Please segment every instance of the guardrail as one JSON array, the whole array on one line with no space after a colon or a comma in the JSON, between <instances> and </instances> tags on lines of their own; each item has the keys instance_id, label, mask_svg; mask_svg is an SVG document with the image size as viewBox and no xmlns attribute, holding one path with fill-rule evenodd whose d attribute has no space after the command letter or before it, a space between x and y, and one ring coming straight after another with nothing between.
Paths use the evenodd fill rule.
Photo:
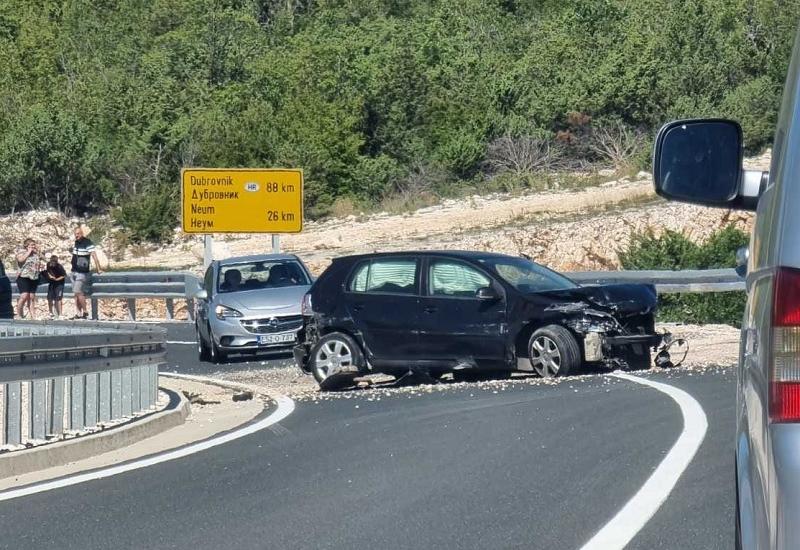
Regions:
<instances>
[{"instance_id":1,"label":"guardrail","mask_svg":"<svg viewBox=\"0 0 800 550\"><path fill-rule=\"evenodd\" d=\"M71 432L100 427L153 409L157 402L158 368L164 361L166 349L166 330L156 327L133 327L116 324L52 322L38 323L0 322L0 383L3 392L0 400L3 416L0 444L14 446L57 439Z\"/></svg>"},{"instance_id":2,"label":"guardrail","mask_svg":"<svg viewBox=\"0 0 800 550\"><path fill-rule=\"evenodd\" d=\"M745 282L733 268L728 269L690 270L673 271L661 270L568 272L564 274L582 284L635 283L643 283L654 284L659 293L692 293L741 291L745 290Z\"/></svg>"},{"instance_id":3,"label":"guardrail","mask_svg":"<svg viewBox=\"0 0 800 550\"><path fill-rule=\"evenodd\" d=\"M174 316L174 299L186 299L189 320L194 322L194 295L200 288L200 280L193 273L160 271L156 272L114 272L94 275L90 293L92 318L98 319L98 299L126 299L130 320L136 320L136 298L164 299L166 303L166 317L171 320ZM740 291L745 289L744 280L732 269L671 271L667 270L564 272L567 276L582 284L633 283L647 283L655 285L659 293L683 293ZM46 296L47 285L41 284L36 294ZM65 289L65 295L71 295L71 284L68 280ZM16 275L8 274L13 281ZM16 285L14 285L14 295L16 299Z\"/></svg>"},{"instance_id":4,"label":"guardrail","mask_svg":"<svg viewBox=\"0 0 800 550\"><path fill-rule=\"evenodd\" d=\"M176 299L186 300L189 318L193 321L194 309L194 296L199 288L199 280L194 274L186 272L160 271L156 272L108 272L98 275L93 275L88 297L91 303L91 319L98 319L98 301L104 299L126 299L129 318L136 321L136 300L141 298L156 299L164 299L166 308L166 317L169 321L174 318L174 303ZM64 298L72 296L72 284L68 275L65 285ZM39 284L36 295L46 298L48 284ZM12 282L14 300L18 297L16 285L13 281L17 280L15 272L7 274Z\"/></svg>"}]
</instances>

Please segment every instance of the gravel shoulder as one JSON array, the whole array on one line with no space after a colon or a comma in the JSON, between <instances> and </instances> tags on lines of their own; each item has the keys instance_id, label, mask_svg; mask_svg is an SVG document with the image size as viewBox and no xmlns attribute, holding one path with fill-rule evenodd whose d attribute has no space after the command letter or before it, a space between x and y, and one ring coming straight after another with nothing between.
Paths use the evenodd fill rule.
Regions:
<instances>
[{"instance_id":1,"label":"gravel shoulder","mask_svg":"<svg viewBox=\"0 0 800 550\"><path fill-rule=\"evenodd\" d=\"M467 389L471 387L500 391L519 384L536 385L568 384L572 381L598 376L595 373L577 377L546 379L528 375L516 374L510 379L468 383L447 381L437 384L425 384L395 387L392 377L377 376L369 377L358 390L339 392L320 392L312 376L305 374L293 366L257 367L235 370L230 369L216 374L218 378L248 385L262 392L284 394L296 400L316 402L331 399L365 397L369 400L378 400L383 396L398 394L418 395L437 392ZM657 330L671 332L675 337L687 339L689 350L683 365L676 369L700 370L714 367L729 368L735 366L738 360L739 342L739 329L726 325L700 325L658 324ZM653 368L654 373L660 371Z\"/></svg>"}]
</instances>

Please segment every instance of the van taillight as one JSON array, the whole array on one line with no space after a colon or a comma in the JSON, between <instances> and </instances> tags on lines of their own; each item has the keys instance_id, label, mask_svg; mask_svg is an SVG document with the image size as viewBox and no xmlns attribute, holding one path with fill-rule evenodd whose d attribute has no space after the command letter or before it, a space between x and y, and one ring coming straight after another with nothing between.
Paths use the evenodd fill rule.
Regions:
<instances>
[{"instance_id":1,"label":"van taillight","mask_svg":"<svg viewBox=\"0 0 800 550\"><path fill-rule=\"evenodd\" d=\"M773 290L772 363L770 401L770 417L773 422L800 422L800 269L779 268L775 276Z\"/></svg>"}]
</instances>

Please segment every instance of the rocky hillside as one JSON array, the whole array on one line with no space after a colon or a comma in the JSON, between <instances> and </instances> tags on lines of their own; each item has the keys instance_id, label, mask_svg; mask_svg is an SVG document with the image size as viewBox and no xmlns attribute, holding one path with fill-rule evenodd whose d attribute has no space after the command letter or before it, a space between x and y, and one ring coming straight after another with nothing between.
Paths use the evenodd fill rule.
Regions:
<instances>
[{"instance_id":1,"label":"rocky hillside","mask_svg":"<svg viewBox=\"0 0 800 550\"><path fill-rule=\"evenodd\" d=\"M438 205L400 215L382 213L307 223L302 234L282 236L282 249L299 255L318 273L336 256L378 250L426 249L474 249L528 255L540 262L559 270L615 269L619 267L617 252L625 247L631 232L651 228L657 233L666 229L685 232L692 239L701 240L716 229L732 221L746 230L752 218L751 214L667 202L655 196L650 175L642 172L634 178L623 178L576 190L553 191L518 196L499 194L444 201ZM154 268L202 270L202 238L176 232L172 243L160 247L128 244L104 216L87 220L67 219L57 213L37 211L0 218L0 231L5 237L0 245L0 253L7 266L12 266L13 249L28 235L38 239L46 251L66 256L71 242L71 226L81 220L94 230L91 236L105 249L112 269ZM269 235L220 235L215 237L215 257L223 257L264 252L270 249ZM747 161L750 168L769 169L770 152Z\"/></svg>"}]
</instances>

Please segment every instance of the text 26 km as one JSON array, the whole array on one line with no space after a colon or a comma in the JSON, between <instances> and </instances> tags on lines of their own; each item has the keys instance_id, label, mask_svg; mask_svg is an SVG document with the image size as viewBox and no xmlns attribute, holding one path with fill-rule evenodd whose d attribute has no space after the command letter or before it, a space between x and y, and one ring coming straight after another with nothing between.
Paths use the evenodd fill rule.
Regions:
<instances>
[{"instance_id":1,"label":"text 26 km","mask_svg":"<svg viewBox=\"0 0 800 550\"><path fill-rule=\"evenodd\" d=\"M280 184L276 182L267 182L265 185L265 192L279 192L290 193L295 192L295 185L291 184Z\"/></svg>"},{"instance_id":2,"label":"text 26 km","mask_svg":"<svg viewBox=\"0 0 800 550\"><path fill-rule=\"evenodd\" d=\"M295 216L293 212L273 211L267 211L267 217L268 221L277 221L290 222L295 220Z\"/></svg>"}]
</instances>

